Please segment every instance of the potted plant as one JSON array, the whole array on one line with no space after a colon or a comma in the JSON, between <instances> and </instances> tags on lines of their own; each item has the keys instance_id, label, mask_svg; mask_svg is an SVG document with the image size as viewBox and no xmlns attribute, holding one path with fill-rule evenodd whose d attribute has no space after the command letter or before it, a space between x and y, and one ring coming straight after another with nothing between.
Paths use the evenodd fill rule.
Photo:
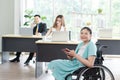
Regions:
<instances>
[{"instance_id":1,"label":"potted plant","mask_svg":"<svg viewBox=\"0 0 120 80\"><path fill-rule=\"evenodd\" d=\"M102 14L102 10L103 11L100 7L98 10L98 14Z\"/></svg>"},{"instance_id":2,"label":"potted plant","mask_svg":"<svg viewBox=\"0 0 120 80\"><path fill-rule=\"evenodd\" d=\"M24 26L29 26L30 24L33 20L33 10L27 9L25 11L25 15L23 16L27 19L26 20L24 24Z\"/></svg>"}]
</instances>

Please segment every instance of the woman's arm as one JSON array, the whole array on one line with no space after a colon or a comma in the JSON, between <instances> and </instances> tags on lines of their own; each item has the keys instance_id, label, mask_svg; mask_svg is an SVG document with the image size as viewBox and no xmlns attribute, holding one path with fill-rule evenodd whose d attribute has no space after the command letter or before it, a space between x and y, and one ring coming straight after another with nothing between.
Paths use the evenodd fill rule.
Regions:
<instances>
[{"instance_id":1,"label":"woman's arm","mask_svg":"<svg viewBox=\"0 0 120 80\"><path fill-rule=\"evenodd\" d=\"M50 28L47 32L45 36L47 36L45 37L49 36L52 31L52 28Z\"/></svg>"},{"instance_id":2,"label":"woman's arm","mask_svg":"<svg viewBox=\"0 0 120 80\"><path fill-rule=\"evenodd\" d=\"M95 56L89 56L88 59L85 59L80 56L76 54L77 55L73 56L86 66L89 67L93 67L94 66Z\"/></svg>"},{"instance_id":3,"label":"woman's arm","mask_svg":"<svg viewBox=\"0 0 120 80\"><path fill-rule=\"evenodd\" d=\"M66 27L64 27L64 31L66 31Z\"/></svg>"},{"instance_id":4,"label":"woman's arm","mask_svg":"<svg viewBox=\"0 0 120 80\"><path fill-rule=\"evenodd\" d=\"M83 58L77 54L76 54L74 50L70 50L67 54L70 56L72 56L79 60L81 63L88 67L93 67L94 66L95 56L89 56L88 59Z\"/></svg>"}]
</instances>

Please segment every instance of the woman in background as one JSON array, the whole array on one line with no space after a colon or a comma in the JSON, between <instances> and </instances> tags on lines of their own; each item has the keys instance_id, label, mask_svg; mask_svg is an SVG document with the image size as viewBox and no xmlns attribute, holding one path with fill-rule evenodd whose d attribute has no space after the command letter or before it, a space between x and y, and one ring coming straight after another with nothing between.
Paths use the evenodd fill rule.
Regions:
<instances>
[{"instance_id":1,"label":"woman in background","mask_svg":"<svg viewBox=\"0 0 120 80\"><path fill-rule=\"evenodd\" d=\"M63 15L58 15L55 20L54 24L53 25L48 31L46 34L46 37L51 36L53 31L66 31L65 23Z\"/></svg>"}]
</instances>

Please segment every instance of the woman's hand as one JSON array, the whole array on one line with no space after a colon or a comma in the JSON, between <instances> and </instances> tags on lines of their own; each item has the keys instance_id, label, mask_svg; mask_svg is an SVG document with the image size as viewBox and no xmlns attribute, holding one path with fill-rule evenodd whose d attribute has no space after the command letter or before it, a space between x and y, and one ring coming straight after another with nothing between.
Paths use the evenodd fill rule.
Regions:
<instances>
[{"instance_id":1,"label":"woman's hand","mask_svg":"<svg viewBox=\"0 0 120 80\"><path fill-rule=\"evenodd\" d=\"M76 55L75 51L74 50L70 50L67 54L68 56L75 57Z\"/></svg>"},{"instance_id":2,"label":"woman's hand","mask_svg":"<svg viewBox=\"0 0 120 80\"><path fill-rule=\"evenodd\" d=\"M75 57L76 54L74 50L71 50L67 48L61 50L68 56L72 58Z\"/></svg>"},{"instance_id":3,"label":"woman's hand","mask_svg":"<svg viewBox=\"0 0 120 80\"><path fill-rule=\"evenodd\" d=\"M69 53L70 49L66 48L61 50L67 55Z\"/></svg>"},{"instance_id":4,"label":"woman's hand","mask_svg":"<svg viewBox=\"0 0 120 80\"><path fill-rule=\"evenodd\" d=\"M72 57L68 55L67 54L67 58L71 60L74 58Z\"/></svg>"}]
</instances>

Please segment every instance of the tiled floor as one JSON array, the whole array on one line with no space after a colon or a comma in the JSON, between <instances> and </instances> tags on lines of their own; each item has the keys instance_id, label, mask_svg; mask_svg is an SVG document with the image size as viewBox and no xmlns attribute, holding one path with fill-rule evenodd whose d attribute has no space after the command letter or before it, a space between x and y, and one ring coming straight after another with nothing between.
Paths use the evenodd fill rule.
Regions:
<instances>
[{"instance_id":1,"label":"tiled floor","mask_svg":"<svg viewBox=\"0 0 120 80\"><path fill-rule=\"evenodd\" d=\"M31 61L29 66L26 66L23 64L27 56L26 55L22 55L24 56L21 56L21 59L20 63L9 63L9 62L4 64L0 64L0 80L50 80L54 80L54 77L49 73L47 74L43 73L42 76L41 76L37 79L35 77L35 63L34 65L32 61ZM120 78L120 68L119 70L120 66L120 59L119 57L117 58L106 57L105 55L105 58L104 65L108 67L113 73L115 77L115 80L119 80Z\"/></svg>"}]
</instances>

